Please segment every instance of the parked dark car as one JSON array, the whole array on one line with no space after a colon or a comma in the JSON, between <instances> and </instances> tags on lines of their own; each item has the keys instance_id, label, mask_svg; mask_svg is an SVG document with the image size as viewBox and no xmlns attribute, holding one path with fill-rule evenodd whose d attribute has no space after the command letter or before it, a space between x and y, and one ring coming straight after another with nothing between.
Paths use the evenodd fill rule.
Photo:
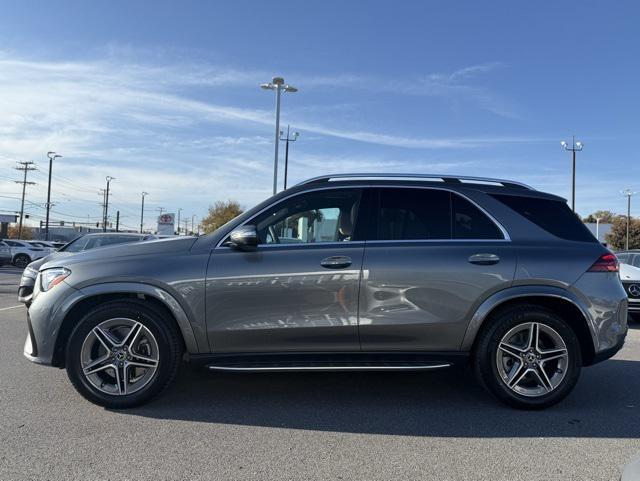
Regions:
<instances>
[{"instance_id":1,"label":"parked dark car","mask_svg":"<svg viewBox=\"0 0 640 481\"><path fill-rule=\"evenodd\" d=\"M12 261L12 254L11 249L4 241L0 241L0 266L7 264L10 264Z\"/></svg>"},{"instance_id":2,"label":"parked dark car","mask_svg":"<svg viewBox=\"0 0 640 481\"><path fill-rule=\"evenodd\" d=\"M361 370L427 371L470 363L481 383L497 398L518 408L539 409L557 403L572 391L583 367L605 360L621 349L627 332L627 297L619 278L617 258L595 239L562 199L513 181L449 176L354 174L318 177L275 195L209 235L121 245L54 259L41 266L27 318L28 332L24 353L31 361L65 368L71 382L89 401L112 408L124 408L145 403L172 382L185 353L189 361L222 371L338 371Z\"/></svg>"},{"instance_id":3,"label":"parked dark car","mask_svg":"<svg viewBox=\"0 0 640 481\"><path fill-rule=\"evenodd\" d=\"M28 305L30 304L32 296L34 284L40 267L45 263L51 260L87 250L102 247L124 243L137 242L145 240L156 239L156 236L147 234L123 233L91 233L80 236L57 250L39 259L28 264L23 272L18 289L18 300Z\"/></svg>"}]
</instances>

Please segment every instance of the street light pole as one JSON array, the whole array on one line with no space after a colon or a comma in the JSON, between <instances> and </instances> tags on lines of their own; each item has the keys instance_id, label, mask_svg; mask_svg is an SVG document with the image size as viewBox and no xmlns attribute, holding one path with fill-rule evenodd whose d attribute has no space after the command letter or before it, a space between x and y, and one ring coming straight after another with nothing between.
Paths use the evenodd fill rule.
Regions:
<instances>
[{"instance_id":1,"label":"street light pole","mask_svg":"<svg viewBox=\"0 0 640 481\"><path fill-rule=\"evenodd\" d=\"M45 229L45 241L49 241L49 217L51 204L50 199L51 191L52 169L53 160L57 158L61 158L62 156L55 153L55 152L50 151L46 153L49 160L48 187L47 194L46 212Z\"/></svg>"},{"instance_id":2,"label":"street light pole","mask_svg":"<svg viewBox=\"0 0 640 481\"><path fill-rule=\"evenodd\" d=\"M626 229L626 233L625 250L629 250L630 229L631 211L631 197L636 193L630 189L625 189L627 190L622 191L622 194L627 196L627 212Z\"/></svg>"},{"instance_id":3,"label":"street light pole","mask_svg":"<svg viewBox=\"0 0 640 481\"><path fill-rule=\"evenodd\" d=\"M299 136L299 132L294 132L292 137L290 137L290 127L288 124L287 129L287 134L285 138L282 137L283 133L281 130L280 135L280 140L286 142L285 155L284 179L284 184L283 186L285 191L287 188L288 165L289 147L289 142L295 142Z\"/></svg>"},{"instance_id":4,"label":"street light pole","mask_svg":"<svg viewBox=\"0 0 640 481\"><path fill-rule=\"evenodd\" d=\"M180 217L181 211L184 209L180 208L178 210L177 227L177 232L179 236L180 234Z\"/></svg>"},{"instance_id":5,"label":"street light pole","mask_svg":"<svg viewBox=\"0 0 640 481\"><path fill-rule=\"evenodd\" d=\"M573 136L572 141L572 145L570 146L564 141L561 142L561 146L567 151L572 151L572 211L575 212L575 202L576 180L576 152L583 150L583 145L580 141L576 142L575 140L575 136Z\"/></svg>"},{"instance_id":6,"label":"street light pole","mask_svg":"<svg viewBox=\"0 0 640 481\"><path fill-rule=\"evenodd\" d=\"M105 202L104 214L103 225L103 232L106 232L107 227L108 213L109 192L110 186L110 182L111 180L115 180L115 178L107 175L106 180Z\"/></svg>"},{"instance_id":7,"label":"street light pole","mask_svg":"<svg viewBox=\"0 0 640 481\"><path fill-rule=\"evenodd\" d=\"M141 195L141 200L142 200L141 204L141 208L140 227L140 233L143 233L144 210L144 206L145 196L149 194L146 192L142 192Z\"/></svg>"},{"instance_id":8,"label":"street light pole","mask_svg":"<svg viewBox=\"0 0 640 481\"><path fill-rule=\"evenodd\" d=\"M260 85L261 88L267 90L274 90L276 93L275 126L274 149L274 167L273 190L273 194L275 195L277 191L277 180L279 141L280 130L279 126L280 120L280 108L281 92L286 92L295 93L298 89L292 86L285 84L283 77L274 77L270 83L265 83Z\"/></svg>"}]
</instances>

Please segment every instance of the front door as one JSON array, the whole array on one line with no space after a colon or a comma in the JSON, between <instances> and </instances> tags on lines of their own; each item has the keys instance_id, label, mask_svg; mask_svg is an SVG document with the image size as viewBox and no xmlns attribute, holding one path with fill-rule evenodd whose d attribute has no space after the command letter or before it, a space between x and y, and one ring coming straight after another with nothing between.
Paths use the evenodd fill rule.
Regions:
<instances>
[{"instance_id":1,"label":"front door","mask_svg":"<svg viewBox=\"0 0 640 481\"><path fill-rule=\"evenodd\" d=\"M363 278L360 297L360 337L363 351L397 350L438 352L459 350L470 318L481 300L491 293L508 286L514 277L515 257L510 243L499 226L476 206L464 197L444 189L416 188L379 188L373 196L377 203L372 210L376 218L371 241L368 241L363 262Z\"/></svg>"},{"instance_id":2,"label":"front door","mask_svg":"<svg viewBox=\"0 0 640 481\"><path fill-rule=\"evenodd\" d=\"M260 241L255 252L246 252L222 245L214 250L207 271L206 296L207 330L212 351L218 353L227 352L248 353L306 351L359 351L357 314L359 284L365 243L356 239L356 226L361 189L333 188L298 194L277 203L247 222L257 227Z\"/></svg>"}]
</instances>

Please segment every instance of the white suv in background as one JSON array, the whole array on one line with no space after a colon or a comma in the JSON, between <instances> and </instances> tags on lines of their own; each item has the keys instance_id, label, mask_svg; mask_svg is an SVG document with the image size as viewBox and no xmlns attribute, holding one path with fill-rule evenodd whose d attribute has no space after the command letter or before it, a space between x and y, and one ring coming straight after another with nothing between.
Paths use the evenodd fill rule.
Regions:
<instances>
[{"instance_id":1,"label":"white suv in background","mask_svg":"<svg viewBox=\"0 0 640 481\"><path fill-rule=\"evenodd\" d=\"M625 290L628 296L628 312L630 317L637 321L640 321L640 250L632 250L628 251L615 253L620 263L620 277Z\"/></svg>"},{"instance_id":2,"label":"white suv in background","mask_svg":"<svg viewBox=\"0 0 640 481\"><path fill-rule=\"evenodd\" d=\"M4 243L9 246L11 250L12 264L23 269L25 267L34 260L44 257L50 253L49 249L46 249L45 247L32 244L28 241L8 239L4 239Z\"/></svg>"}]
</instances>

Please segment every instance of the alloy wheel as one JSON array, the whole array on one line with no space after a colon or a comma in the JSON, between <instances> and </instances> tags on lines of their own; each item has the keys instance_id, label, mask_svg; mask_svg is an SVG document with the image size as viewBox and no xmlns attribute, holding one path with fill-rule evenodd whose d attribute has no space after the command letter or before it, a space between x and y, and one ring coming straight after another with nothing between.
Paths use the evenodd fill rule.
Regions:
<instances>
[{"instance_id":1,"label":"alloy wheel","mask_svg":"<svg viewBox=\"0 0 640 481\"><path fill-rule=\"evenodd\" d=\"M518 325L509 330L502 338L498 346L496 357L497 369L501 379L508 388L518 394L529 397L538 397L550 393L558 387L566 376L569 360L568 349L563 339L557 331L545 324L537 322L526 322Z\"/></svg>"},{"instance_id":2,"label":"alloy wheel","mask_svg":"<svg viewBox=\"0 0 640 481\"><path fill-rule=\"evenodd\" d=\"M98 390L111 395L127 395L139 391L151 381L156 373L159 361L159 349L155 338L149 329L139 322L128 318L113 318L102 322L96 326L88 333L83 342L80 355L82 373L88 382Z\"/></svg>"}]
</instances>

